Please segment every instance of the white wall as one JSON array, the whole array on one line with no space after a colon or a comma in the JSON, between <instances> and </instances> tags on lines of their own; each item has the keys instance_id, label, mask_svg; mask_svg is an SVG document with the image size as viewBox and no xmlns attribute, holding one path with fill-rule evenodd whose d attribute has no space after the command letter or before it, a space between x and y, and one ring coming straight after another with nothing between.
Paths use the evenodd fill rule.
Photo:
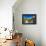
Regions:
<instances>
[{"instance_id":1,"label":"white wall","mask_svg":"<svg viewBox=\"0 0 46 46\"><path fill-rule=\"evenodd\" d=\"M42 13L41 16L42 17L41 20L41 34L42 42L42 46L46 46L46 0L42 0L41 10L42 8L41 13Z\"/></svg>"},{"instance_id":2,"label":"white wall","mask_svg":"<svg viewBox=\"0 0 46 46\"><path fill-rule=\"evenodd\" d=\"M7 27L9 28L9 27L12 28L12 7L16 0L0 0L0 26ZM42 36L42 46L46 46L46 0L42 0L42 12L43 13L41 17L42 17L42 30L41 30L41 36ZM25 33L28 33L24 29ZM21 25L21 22L20 22L20 25ZM35 31L33 31L34 33ZM21 31L23 32L22 30ZM27 27L27 28L29 28ZM38 31L38 32L40 32ZM19 6L18 6L19 7ZM44 18L44 19L43 18ZM22 26L21 27L22 27ZM25 26L24 26L25 27ZM23 29L23 28L22 28ZM37 31L36 31L37 32ZM32 33L32 32L31 33Z\"/></svg>"},{"instance_id":3,"label":"white wall","mask_svg":"<svg viewBox=\"0 0 46 46\"><path fill-rule=\"evenodd\" d=\"M27 3L29 0L26 0L26 2L23 0L25 2L20 4L18 3L16 3L13 7L14 18L15 22L14 21L15 27L15 29L19 31L17 32L22 32L23 33L25 38L31 39L35 41L36 46L46 46L46 18L45 20L46 16L46 1L44 0L39 1L41 0L31 0L29 1L31 2ZM26 14L25 13L29 14L32 13L34 14L35 12L37 15L37 24L35 25L22 25L22 14ZM41 44L43 45L40 45Z\"/></svg>"},{"instance_id":4,"label":"white wall","mask_svg":"<svg viewBox=\"0 0 46 46\"><path fill-rule=\"evenodd\" d=\"M23 2L21 3L15 4L13 7L14 19L15 23L14 21L15 27L15 29L19 31L17 32L22 32L23 33L25 38L31 39L35 41L36 46L41 46L41 28L40 30L41 26L41 1L39 0L23 0ZM22 14L37 14L37 24L35 25L23 25L22 22Z\"/></svg>"},{"instance_id":5,"label":"white wall","mask_svg":"<svg viewBox=\"0 0 46 46\"><path fill-rule=\"evenodd\" d=\"M6 27L10 29L12 28L12 7L14 4L16 0L0 0L0 27Z\"/></svg>"}]
</instances>

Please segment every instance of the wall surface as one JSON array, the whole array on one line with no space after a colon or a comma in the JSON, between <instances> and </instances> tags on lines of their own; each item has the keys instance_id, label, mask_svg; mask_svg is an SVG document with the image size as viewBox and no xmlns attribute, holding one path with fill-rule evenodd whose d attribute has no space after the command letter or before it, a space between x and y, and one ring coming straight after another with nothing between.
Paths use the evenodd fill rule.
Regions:
<instances>
[{"instance_id":1,"label":"wall surface","mask_svg":"<svg viewBox=\"0 0 46 46\"><path fill-rule=\"evenodd\" d=\"M18 5L16 5L15 1L16 2L16 0L0 0L0 26L6 27L11 29L12 28L12 7L14 4L15 3L16 6L14 8L16 8L16 6L18 6L19 7ZM41 17L42 19L41 19L41 26L42 28L41 28L41 37L42 39L41 40L42 41L42 46L46 46L46 0L42 0L41 4L42 2L41 9L43 10L41 12L42 14L41 14ZM27 25L26 26L24 25L22 26L21 24L21 21L19 22L20 24L17 25L17 27L20 27L20 28L16 28L16 30L18 30L19 31L20 30L20 32L24 32L24 34L26 34L28 32L28 34L31 34L31 38L33 38L33 36L34 36L35 38L38 38L39 35L39 38L40 38L39 33L40 33L40 31L32 31L30 32L30 30L28 31L26 30L26 28L31 27L32 28L32 27ZM33 34L36 34L37 32L39 32L38 34L37 37L36 37L36 35ZM20 18L23 17L20 15L21 17L18 16ZM35 41L39 41L35 39ZM27 35L24 35L27 36ZM24 26L24 28L23 27ZM25 27L27 27L25 28ZM22 28L20 29L20 28ZM23 31L23 30L25 30ZM32 33L32 32L34 32ZM33 2L34 2L34 1ZM33 3L32 3L33 4ZM39 4L39 3L38 4ZM39 7L39 6L38 7ZM30 12L29 13L30 13ZM21 19L20 20L21 20ZM19 26L18 26L19 25ZM25 29L24 28L25 28ZM30 29L30 28L29 28ZM33 36L32 36L33 35Z\"/></svg>"},{"instance_id":2,"label":"wall surface","mask_svg":"<svg viewBox=\"0 0 46 46\"><path fill-rule=\"evenodd\" d=\"M42 0L41 11L41 18L42 16L41 21L41 34L42 42L42 46L46 46L46 0Z\"/></svg>"},{"instance_id":3,"label":"wall surface","mask_svg":"<svg viewBox=\"0 0 46 46\"><path fill-rule=\"evenodd\" d=\"M46 46L46 0L40 0L42 1L39 0L35 1L37 0L33 1L35 0L30 0L30 3L25 2L27 3L24 2L22 6L22 2L21 4L19 3L15 3L15 5L13 7L13 13L15 18L13 19L15 20L14 23L15 27L14 25L16 31L17 30L19 31L17 32L22 32L23 33L25 38L27 37L28 39L32 39L36 42L37 46ZM37 15L37 24L35 25L22 25L22 14L24 14L25 13L29 14L32 13L36 13ZM26 0L26 1L27 1L28 0ZM29 7L28 8L28 6L29 6ZM40 45L41 44L43 45Z\"/></svg>"},{"instance_id":4,"label":"wall surface","mask_svg":"<svg viewBox=\"0 0 46 46\"><path fill-rule=\"evenodd\" d=\"M15 30L18 30L18 32L22 32L23 34L23 36L26 40L26 38L29 39L34 40L36 45L37 46L41 46L41 1L39 0L24 0L20 3L16 3L13 7L14 20ZM37 24L35 25L23 25L22 22L22 14L37 14Z\"/></svg>"},{"instance_id":5,"label":"wall surface","mask_svg":"<svg viewBox=\"0 0 46 46\"><path fill-rule=\"evenodd\" d=\"M16 1L17 0L0 0L0 31L1 35L0 33L0 38L6 38L4 37L9 35L10 37L10 33L9 30L13 29L12 28L12 22L13 24L12 19L12 14L13 16L12 11L12 7ZM8 32L2 31L5 29L2 30L1 26L2 27L5 28L3 27L10 29L8 30L6 31ZM8 36L7 38L9 38ZM1 32L2 32L2 33L1 34Z\"/></svg>"},{"instance_id":6,"label":"wall surface","mask_svg":"<svg viewBox=\"0 0 46 46\"><path fill-rule=\"evenodd\" d=\"M6 27L10 29L12 29L12 7L14 4L16 0L0 0L0 27Z\"/></svg>"}]
</instances>

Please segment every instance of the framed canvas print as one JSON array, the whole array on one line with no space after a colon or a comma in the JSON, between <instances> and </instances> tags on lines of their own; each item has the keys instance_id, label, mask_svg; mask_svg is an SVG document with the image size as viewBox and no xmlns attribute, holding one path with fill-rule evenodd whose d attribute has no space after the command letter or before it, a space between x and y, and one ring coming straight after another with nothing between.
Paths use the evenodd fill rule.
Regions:
<instances>
[{"instance_id":1,"label":"framed canvas print","mask_svg":"<svg viewBox=\"0 0 46 46\"><path fill-rule=\"evenodd\" d=\"M36 14L22 14L22 24L36 24Z\"/></svg>"}]
</instances>

